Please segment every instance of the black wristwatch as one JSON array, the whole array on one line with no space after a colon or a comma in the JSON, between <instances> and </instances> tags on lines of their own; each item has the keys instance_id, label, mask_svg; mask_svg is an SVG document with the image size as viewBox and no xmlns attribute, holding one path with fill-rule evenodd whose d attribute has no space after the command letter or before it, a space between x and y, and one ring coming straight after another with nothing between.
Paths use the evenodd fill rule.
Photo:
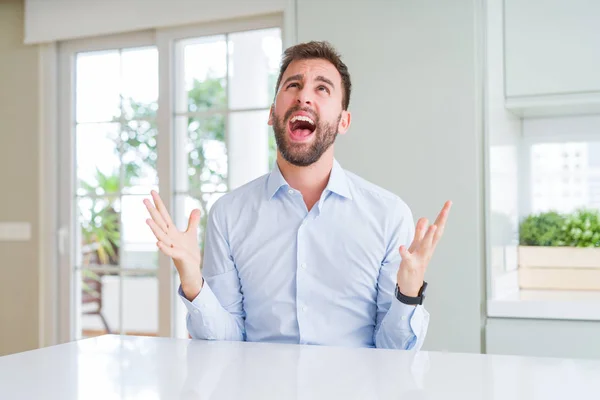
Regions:
<instances>
[{"instance_id":1,"label":"black wristwatch","mask_svg":"<svg viewBox=\"0 0 600 400\"><path fill-rule=\"evenodd\" d=\"M395 295L398 300L403 303L409 305L422 305L425 298L425 294L428 283L424 281L422 286L419 291L417 297L411 297L403 295L400 290L397 284L395 290Z\"/></svg>"}]
</instances>

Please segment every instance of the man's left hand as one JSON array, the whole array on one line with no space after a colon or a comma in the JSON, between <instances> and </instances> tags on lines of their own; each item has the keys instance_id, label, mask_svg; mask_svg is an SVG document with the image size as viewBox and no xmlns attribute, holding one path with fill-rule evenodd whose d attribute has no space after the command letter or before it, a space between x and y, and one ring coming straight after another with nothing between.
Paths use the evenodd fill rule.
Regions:
<instances>
[{"instance_id":1,"label":"man's left hand","mask_svg":"<svg viewBox=\"0 0 600 400\"><path fill-rule=\"evenodd\" d=\"M414 239L409 248L407 250L404 245L399 248L402 259L397 276L397 282L400 292L404 295L410 297L417 297L424 281L424 274L438 242L443 234L445 225L452 203L451 201L447 201L441 211L433 225L429 225L429 221L425 218L419 219L416 226Z\"/></svg>"}]
</instances>

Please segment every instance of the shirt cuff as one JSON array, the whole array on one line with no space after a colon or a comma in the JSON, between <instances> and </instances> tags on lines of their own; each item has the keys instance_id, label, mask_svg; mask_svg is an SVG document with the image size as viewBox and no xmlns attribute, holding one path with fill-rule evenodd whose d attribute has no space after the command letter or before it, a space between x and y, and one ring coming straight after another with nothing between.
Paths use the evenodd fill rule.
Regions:
<instances>
[{"instance_id":1,"label":"shirt cuff","mask_svg":"<svg viewBox=\"0 0 600 400\"><path fill-rule=\"evenodd\" d=\"M396 329L402 331L409 331L418 338L422 335L425 320L427 312L422 305L413 306L405 304L394 298L386 316L386 324L393 323Z\"/></svg>"},{"instance_id":2,"label":"shirt cuff","mask_svg":"<svg viewBox=\"0 0 600 400\"><path fill-rule=\"evenodd\" d=\"M197 296L190 302L185 296L182 289L181 285L179 286L178 293L191 316L192 315L208 314L211 312L217 310L220 305L218 300L205 280L202 288Z\"/></svg>"}]
</instances>

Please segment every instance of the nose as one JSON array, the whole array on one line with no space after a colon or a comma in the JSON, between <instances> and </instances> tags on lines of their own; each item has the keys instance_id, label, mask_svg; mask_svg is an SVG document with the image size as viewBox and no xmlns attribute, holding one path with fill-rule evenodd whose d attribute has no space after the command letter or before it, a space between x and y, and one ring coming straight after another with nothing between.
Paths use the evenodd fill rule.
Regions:
<instances>
[{"instance_id":1,"label":"nose","mask_svg":"<svg viewBox=\"0 0 600 400\"><path fill-rule=\"evenodd\" d=\"M310 91L309 91L306 87L301 90L298 93L297 101L300 106L308 105L312 105L312 100Z\"/></svg>"}]
</instances>

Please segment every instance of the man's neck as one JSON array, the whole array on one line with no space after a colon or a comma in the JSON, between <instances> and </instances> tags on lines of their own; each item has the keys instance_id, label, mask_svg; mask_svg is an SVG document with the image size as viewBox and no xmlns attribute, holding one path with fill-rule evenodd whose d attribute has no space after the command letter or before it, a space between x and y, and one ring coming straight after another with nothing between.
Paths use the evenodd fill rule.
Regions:
<instances>
[{"instance_id":1,"label":"man's neck","mask_svg":"<svg viewBox=\"0 0 600 400\"><path fill-rule=\"evenodd\" d=\"M293 188L301 192L308 209L310 210L314 204L318 201L323 191L328 183L334 160L333 155L332 148L328 149L319 160L309 166L302 167L291 164L282 158L278 152L277 159L278 166L287 183Z\"/></svg>"}]
</instances>

